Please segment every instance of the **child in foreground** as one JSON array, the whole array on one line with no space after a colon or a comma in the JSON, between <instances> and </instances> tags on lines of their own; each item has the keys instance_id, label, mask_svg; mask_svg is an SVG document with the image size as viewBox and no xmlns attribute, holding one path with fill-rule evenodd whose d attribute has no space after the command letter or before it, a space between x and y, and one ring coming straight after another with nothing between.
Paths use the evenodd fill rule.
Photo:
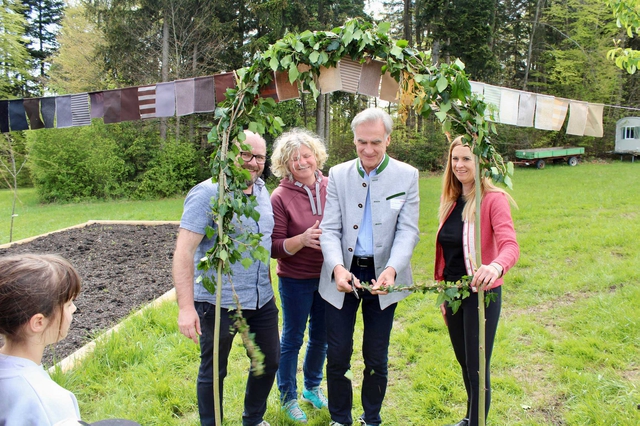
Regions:
<instances>
[{"instance_id":1,"label":"child in foreground","mask_svg":"<svg viewBox=\"0 0 640 426\"><path fill-rule=\"evenodd\" d=\"M0 334L5 338L5 344L0 350L0 426L30 426L53 425L80 420L79 407L74 394L55 383L41 365L43 353L46 346L66 338L75 308L74 301L80 292L81 282L79 275L67 260L55 255L22 254L0 258Z\"/></svg>"}]
</instances>

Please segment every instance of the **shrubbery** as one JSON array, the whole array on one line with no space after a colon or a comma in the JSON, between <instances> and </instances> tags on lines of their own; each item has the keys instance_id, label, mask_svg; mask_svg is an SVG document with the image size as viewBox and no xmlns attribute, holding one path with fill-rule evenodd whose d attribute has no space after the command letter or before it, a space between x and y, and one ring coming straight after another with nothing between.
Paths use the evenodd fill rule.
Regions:
<instances>
[{"instance_id":1,"label":"shrubbery","mask_svg":"<svg viewBox=\"0 0 640 426\"><path fill-rule=\"evenodd\" d=\"M161 141L158 135L156 123L135 122L105 125L99 120L94 120L91 126L56 129L44 129L27 133L29 164L34 184L42 201L47 202L77 201L87 199L108 199L124 197L141 198L152 198L169 196L186 191L203 176L198 160L201 156L193 145L173 140Z\"/></svg>"}]
</instances>

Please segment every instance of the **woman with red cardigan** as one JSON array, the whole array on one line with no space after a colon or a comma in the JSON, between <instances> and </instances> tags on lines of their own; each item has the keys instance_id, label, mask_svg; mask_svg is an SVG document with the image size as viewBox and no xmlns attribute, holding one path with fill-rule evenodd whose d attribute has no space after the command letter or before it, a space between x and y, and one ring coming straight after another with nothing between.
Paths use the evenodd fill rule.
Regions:
<instances>
[{"instance_id":1,"label":"woman with red cardigan","mask_svg":"<svg viewBox=\"0 0 640 426\"><path fill-rule=\"evenodd\" d=\"M477 289L481 288L495 296L486 309L485 337L486 359L486 399L485 414L489 412L491 396L489 367L501 306L501 287L504 275L518 261L519 251L509 205L516 203L505 191L494 186L488 178L481 178L481 215L480 219L482 264L475 270L475 167L474 156L469 147L463 143L462 137L458 137L451 143L443 181L443 188L439 212L439 225L436 244L435 279L439 281L456 282L464 276L473 276L471 283L473 291L470 296L464 299L456 313L445 303L441 307L456 357L460 365L467 394L467 408L465 417L453 426L474 426L478 424L479 371Z\"/></svg>"}]
</instances>

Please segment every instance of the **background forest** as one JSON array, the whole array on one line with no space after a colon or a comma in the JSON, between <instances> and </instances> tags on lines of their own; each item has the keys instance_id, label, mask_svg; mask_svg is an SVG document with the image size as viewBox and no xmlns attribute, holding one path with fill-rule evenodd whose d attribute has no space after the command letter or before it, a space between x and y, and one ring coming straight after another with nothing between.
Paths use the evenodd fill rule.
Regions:
<instances>
[{"instance_id":1,"label":"background forest","mask_svg":"<svg viewBox=\"0 0 640 426\"><path fill-rule=\"evenodd\" d=\"M256 52L262 51L289 31L326 30L341 25L351 17L390 22L394 39L406 39L421 50L431 50L434 61L449 62L460 57L471 80L604 105L604 138L570 136L560 132L500 125L494 143L503 154L512 157L516 149L566 145L586 147L587 157L605 158L614 146L615 121L626 116L639 115L638 76L623 71L605 56L617 39L621 47L639 48L638 41L616 26L616 19L602 0L461 0L347 1L299 0L75 0L2 0L0 11L0 99L7 99L78 93L156 83L229 71L248 65ZM207 136L214 114L200 114L191 116L107 124L96 118L91 126L62 129L45 129L3 134L0 143L5 168L0 171L8 186L35 186L42 201L72 201L101 198L157 198L183 192L209 175ZM378 100L336 91L314 100L310 94L277 105L277 112L287 125L309 127L324 137L331 155L327 167L355 156L349 124L354 114ZM446 143L438 122L410 116L406 123L397 123L390 154L425 171L440 170ZM383 105L393 113L395 105Z\"/></svg>"}]
</instances>

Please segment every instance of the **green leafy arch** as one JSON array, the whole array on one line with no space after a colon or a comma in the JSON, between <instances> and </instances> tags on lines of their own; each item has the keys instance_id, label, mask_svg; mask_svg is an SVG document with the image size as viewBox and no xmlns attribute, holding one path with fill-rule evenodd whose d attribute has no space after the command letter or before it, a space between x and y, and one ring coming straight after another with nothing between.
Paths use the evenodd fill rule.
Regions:
<instances>
[{"instance_id":1,"label":"green leafy arch","mask_svg":"<svg viewBox=\"0 0 640 426\"><path fill-rule=\"evenodd\" d=\"M477 158L476 172L511 187L512 163L506 164L491 144L490 136L495 133L495 126L489 121L490 111L484 101L473 94L461 61L437 65L432 64L430 53L411 48L406 40L392 41L388 34L390 24L375 25L356 18L330 31L290 33L275 43L266 51L256 55L251 66L238 71L239 79L237 88L227 90L225 99L215 111L215 123L207 138L214 148L211 160L212 179L219 184L218 198L212 201L212 208L217 230L207 229L207 235L216 237L216 244L198 266L202 270L216 269L218 278L217 283L204 277L203 285L212 293L222 284L221 275L231 273L230 264L235 262L250 263L256 258L268 264L270 254L260 246L261 235L242 233L231 223L235 215L255 218L255 197L245 197L242 191L249 176L248 172L238 165L241 161L238 156L241 148L235 141L243 142L246 129L262 135L267 133L275 137L283 131L283 121L274 115L275 99L261 96L261 90L273 83L275 72L287 72L290 83L300 84L300 89L310 92L316 99L320 93L316 83L322 67L334 68L343 57L363 63L372 60L383 61L382 73L388 72L399 84L399 116L406 118L410 108L423 117L434 114L440 122L445 133L464 136ZM214 405L219 408L216 344L219 340L218 333L214 338ZM259 369L261 355L245 333L243 340L252 356L254 369ZM221 292L217 292L215 332L219 333L219 312ZM238 328L247 331L240 318ZM229 235L234 232L236 236L234 240Z\"/></svg>"}]
</instances>

